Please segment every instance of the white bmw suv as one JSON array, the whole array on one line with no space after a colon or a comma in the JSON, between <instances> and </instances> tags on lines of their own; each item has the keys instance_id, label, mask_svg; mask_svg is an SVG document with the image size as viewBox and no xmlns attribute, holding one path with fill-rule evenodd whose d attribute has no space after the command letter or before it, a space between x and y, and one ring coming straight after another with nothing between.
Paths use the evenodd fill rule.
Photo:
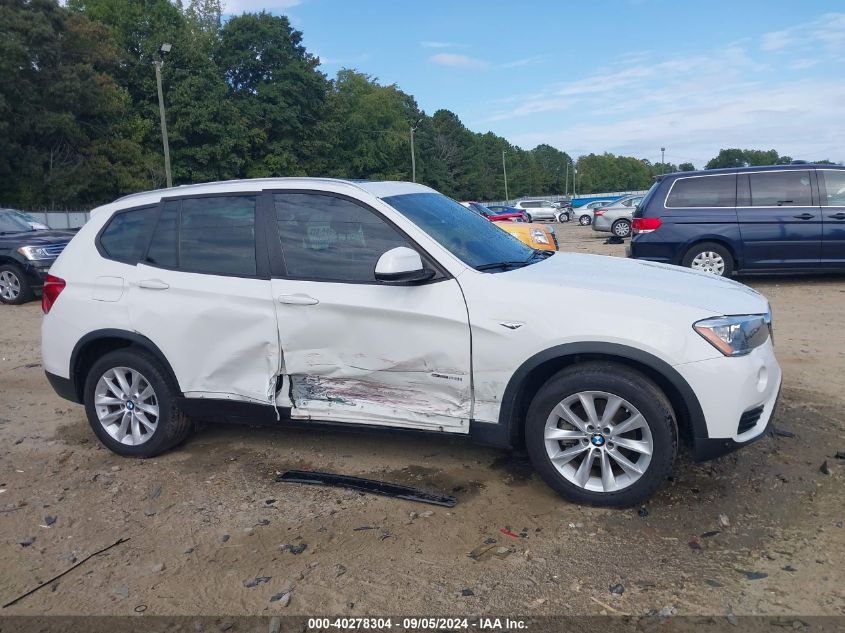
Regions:
<instances>
[{"instance_id":1,"label":"white bmw suv","mask_svg":"<svg viewBox=\"0 0 845 633\"><path fill-rule=\"evenodd\" d=\"M471 436L479 442L508 447L525 446L541 478L565 498L583 503L625 507L647 499L670 474L680 438L688 441L696 458L711 458L760 438L772 418L782 377L772 347L770 309L765 297L739 283L676 267L608 257L536 251L453 200L419 184L288 178L211 183L136 194L96 209L53 266L43 292L43 360L48 379L61 396L84 405L91 427L106 447L124 456L151 457L184 441L196 420L281 424L378 426ZM566 312L565 329L554 315Z\"/></svg>"}]
</instances>

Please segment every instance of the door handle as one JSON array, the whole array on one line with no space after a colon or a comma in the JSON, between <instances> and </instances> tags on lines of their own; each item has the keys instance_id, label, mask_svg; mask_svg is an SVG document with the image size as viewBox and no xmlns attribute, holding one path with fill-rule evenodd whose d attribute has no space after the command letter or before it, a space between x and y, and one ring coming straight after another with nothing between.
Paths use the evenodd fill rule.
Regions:
<instances>
[{"instance_id":1,"label":"door handle","mask_svg":"<svg viewBox=\"0 0 845 633\"><path fill-rule=\"evenodd\" d=\"M157 279L147 279L139 282L139 287L147 289L160 290L169 289L169 284Z\"/></svg>"},{"instance_id":2,"label":"door handle","mask_svg":"<svg viewBox=\"0 0 845 633\"><path fill-rule=\"evenodd\" d=\"M320 302L316 299L306 294L296 293L298 294L284 295L279 296L278 301L283 304L296 305L314 305Z\"/></svg>"},{"instance_id":3,"label":"door handle","mask_svg":"<svg viewBox=\"0 0 845 633\"><path fill-rule=\"evenodd\" d=\"M833 219L841 220L845 219L845 213L843 213L839 212L830 216L829 217Z\"/></svg>"},{"instance_id":4,"label":"door handle","mask_svg":"<svg viewBox=\"0 0 845 633\"><path fill-rule=\"evenodd\" d=\"M803 220L807 220L812 219L816 216L810 213L804 213L797 215L793 216L794 218Z\"/></svg>"}]
</instances>

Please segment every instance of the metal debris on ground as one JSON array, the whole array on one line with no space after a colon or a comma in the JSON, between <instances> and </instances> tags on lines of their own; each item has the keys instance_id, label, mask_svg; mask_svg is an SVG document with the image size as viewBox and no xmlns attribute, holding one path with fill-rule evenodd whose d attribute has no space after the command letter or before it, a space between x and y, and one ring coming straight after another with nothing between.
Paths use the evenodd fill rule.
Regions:
<instances>
[{"instance_id":1,"label":"metal debris on ground","mask_svg":"<svg viewBox=\"0 0 845 633\"><path fill-rule=\"evenodd\" d=\"M455 497L426 492L412 487L381 481L316 471L290 470L276 477L276 482L286 482L339 487L375 494L447 507L454 507L457 501Z\"/></svg>"}]
</instances>

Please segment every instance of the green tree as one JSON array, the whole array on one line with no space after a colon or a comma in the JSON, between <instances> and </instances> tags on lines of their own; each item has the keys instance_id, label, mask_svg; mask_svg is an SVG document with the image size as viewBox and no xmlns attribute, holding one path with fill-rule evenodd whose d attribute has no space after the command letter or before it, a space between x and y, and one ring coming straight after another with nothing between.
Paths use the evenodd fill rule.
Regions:
<instances>
[{"instance_id":1,"label":"green tree","mask_svg":"<svg viewBox=\"0 0 845 633\"><path fill-rule=\"evenodd\" d=\"M0 200L25 207L88 204L100 202L119 193L141 189L146 182L143 157L136 131L126 124L128 96L111 78L117 67L117 50L108 32L82 15L72 13L53 0L13 0L0 4L0 117Z\"/></svg>"},{"instance_id":2,"label":"green tree","mask_svg":"<svg viewBox=\"0 0 845 633\"><path fill-rule=\"evenodd\" d=\"M681 171L695 171L696 169L694 165L689 162L685 162L678 165L678 170Z\"/></svg>"}]
</instances>

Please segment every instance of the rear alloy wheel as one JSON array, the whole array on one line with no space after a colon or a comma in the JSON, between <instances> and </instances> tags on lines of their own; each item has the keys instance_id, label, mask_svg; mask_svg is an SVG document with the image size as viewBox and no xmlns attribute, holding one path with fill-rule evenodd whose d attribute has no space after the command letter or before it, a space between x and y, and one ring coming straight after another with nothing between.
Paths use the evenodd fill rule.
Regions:
<instances>
[{"instance_id":1,"label":"rear alloy wheel","mask_svg":"<svg viewBox=\"0 0 845 633\"><path fill-rule=\"evenodd\" d=\"M560 223L569 222L570 219L568 213L562 212L563 213L558 213L556 220Z\"/></svg>"},{"instance_id":2,"label":"rear alloy wheel","mask_svg":"<svg viewBox=\"0 0 845 633\"><path fill-rule=\"evenodd\" d=\"M526 445L533 464L543 479L563 497L573 502L619 507L641 504L657 489L671 472L677 448L677 431L673 411L665 396L651 380L624 365L606 362L592 362L566 368L555 375L540 390L530 405L525 428Z\"/></svg>"},{"instance_id":3,"label":"rear alloy wheel","mask_svg":"<svg viewBox=\"0 0 845 633\"><path fill-rule=\"evenodd\" d=\"M533 219L531 215L531 214L526 212L525 215L527 219L527 222L531 223L532 221L533 223Z\"/></svg>"},{"instance_id":4,"label":"rear alloy wheel","mask_svg":"<svg viewBox=\"0 0 845 633\"><path fill-rule=\"evenodd\" d=\"M631 222L626 219L619 219L614 222L611 227L612 233L618 237L623 238L629 237L631 233Z\"/></svg>"},{"instance_id":5,"label":"rear alloy wheel","mask_svg":"<svg viewBox=\"0 0 845 633\"><path fill-rule=\"evenodd\" d=\"M112 451L124 456L152 457L169 449L182 442L192 430L192 422L178 409L177 398L178 392L158 360L144 350L130 347L108 353L95 363L88 374L84 390L84 401L89 422L97 437Z\"/></svg>"},{"instance_id":6,"label":"rear alloy wheel","mask_svg":"<svg viewBox=\"0 0 845 633\"><path fill-rule=\"evenodd\" d=\"M585 215L580 216L579 220L579 224L582 226L588 226L591 224L591 220L592 221L590 216L585 214Z\"/></svg>"},{"instance_id":7,"label":"rear alloy wheel","mask_svg":"<svg viewBox=\"0 0 845 633\"><path fill-rule=\"evenodd\" d=\"M18 267L10 264L0 266L0 303L14 305L22 304L32 299L33 295L32 291L24 276Z\"/></svg>"},{"instance_id":8,"label":"rear alloy wheel","mask_svg":"<svg viewBox=\"0 0 845 633\"><path fill-rule=\"evenodd\" d=\"M707 243L705 242L694 246L688 250L683 259L682 263L685 267L721 276L729 277L733 271L733 258L728 250L720 244L716 243Z\"/></svg>"}]
</instances>

